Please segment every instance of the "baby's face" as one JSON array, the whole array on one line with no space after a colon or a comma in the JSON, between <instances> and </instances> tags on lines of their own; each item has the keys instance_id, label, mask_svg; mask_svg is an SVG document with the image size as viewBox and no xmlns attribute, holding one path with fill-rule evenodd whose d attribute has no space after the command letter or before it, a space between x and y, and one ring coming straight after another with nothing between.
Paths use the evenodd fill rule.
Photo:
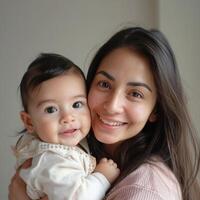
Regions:
<instances>
[{"instance_id":1,"label":"baby's face","mask_svg":"<svg viewBox=\"0 0 200 200\"><path fill-rule=\"evenodd\" d=\"M28 107L28 114L24 113L27 118L27 125L25 121L26 127L30 133L34 133L43 141L50 143L61 144L65 145L74 146L78 144L88 133L91 125L90 113L87 105L87 101L85 85L83 78L79 75L72 72L57 77L44 82L35 89L30 96L30 99Z\"/></svg>"}]
</instances>

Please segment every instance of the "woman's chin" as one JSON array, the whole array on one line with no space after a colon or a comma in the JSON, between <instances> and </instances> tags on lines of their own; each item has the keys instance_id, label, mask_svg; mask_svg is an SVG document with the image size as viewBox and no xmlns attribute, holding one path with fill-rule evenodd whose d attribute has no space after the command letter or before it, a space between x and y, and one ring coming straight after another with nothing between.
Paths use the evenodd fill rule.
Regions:
<instances>
[{"instance_id":1,"label":"woman's chin","mask_svg":"<svg viewBox=\"0 0 200 200\"><path fill-rule=\"evenodd\" d=\"M113 144L118 142L117 139L112 137L112 136L101 133L95 132L95 136L98 141L105 144Z\"/></svg>"}]
</instances>

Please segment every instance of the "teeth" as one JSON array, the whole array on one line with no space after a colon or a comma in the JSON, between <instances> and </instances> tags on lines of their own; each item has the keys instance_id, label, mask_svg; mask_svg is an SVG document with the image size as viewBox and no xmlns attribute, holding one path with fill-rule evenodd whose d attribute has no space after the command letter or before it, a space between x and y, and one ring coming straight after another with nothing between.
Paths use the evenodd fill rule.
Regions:
<instances>
[{"instance_id":1,"label":"teeth","mask_svg":"<svg viewBox=\"0 0 200 200\"><path fill-rule=\"evenodd\" d=\"M99 119L105 124L111 126L120 126L124 124L124 123L116 121L109 121L104 119L99 116Z\"/></svg>"}]
</instances>

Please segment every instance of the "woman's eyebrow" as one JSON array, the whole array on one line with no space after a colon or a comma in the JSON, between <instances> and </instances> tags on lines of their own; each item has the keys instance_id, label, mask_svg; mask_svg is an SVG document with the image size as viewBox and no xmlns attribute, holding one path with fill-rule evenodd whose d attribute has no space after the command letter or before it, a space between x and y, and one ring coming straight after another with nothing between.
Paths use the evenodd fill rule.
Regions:
<instances>
[{"instance_id":1,"label":"woman's eyebrow","mask_svg":"<svg viewBox=\"0 0 200 200\"><path fill-rule=\"evenodd\" d=\"M152 91L152 90L147 84L140 82L128 82L127 85L132 86L140 86L144 87L150 91L151 93ZM116 79L111 75L108 73L104 71L100 71L96 73L96 75L100 74L104 76L113 81Z\"/></svg>"},{"instance_id":2,"label":"woman's eyebrow","mask_svg":"<svg viewBox=\"0 0 200 200\"><path fill-rule=\"evenodd\" d=\"M116 79L111 75L104 71L100 71L96 73L96 75L100 74L104 76L113 81Z\"/></svg>"},{"instance_id":3,"label":"woman's eyebrow","mask_svg":"<svg viewBox=\"0 0 200 200\"><path fill-rule=\"evenodd\" d=\"M132 86L140 86L144 87L150 91L151 93L152 91L152 90L147 84L140 82L128 82L127 85Z\"/></svg>"}]
</instances>

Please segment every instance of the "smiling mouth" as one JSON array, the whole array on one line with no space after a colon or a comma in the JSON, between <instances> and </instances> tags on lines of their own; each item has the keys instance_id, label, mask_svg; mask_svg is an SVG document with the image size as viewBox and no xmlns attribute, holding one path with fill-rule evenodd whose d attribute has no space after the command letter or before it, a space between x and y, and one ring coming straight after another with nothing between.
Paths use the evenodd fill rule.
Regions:
<instances>
[{"instance_id":1,"label":"smiling mouth","mask_svg":"<svg viewBox=\"0 0 200 200\"><path fill-rule=\"evenodd\" d=\"M78 129L68 129L70 130L66 130L60 133L60 135L67 135L65 136L69 135L68 136L75 134Z\"/></svg>"},{"instance_id":2,"label":"smiling mouth","mask_svg":"<svg viewBox=\"0 0 200 200\"><path fill-rule=\"evenodd\" d=\"M110 120L102 118L100 115L97 115L100 121L104 124L109 126L116 127L122 126L128 123L123 122Z\"/></svg>"}]
</instances>

